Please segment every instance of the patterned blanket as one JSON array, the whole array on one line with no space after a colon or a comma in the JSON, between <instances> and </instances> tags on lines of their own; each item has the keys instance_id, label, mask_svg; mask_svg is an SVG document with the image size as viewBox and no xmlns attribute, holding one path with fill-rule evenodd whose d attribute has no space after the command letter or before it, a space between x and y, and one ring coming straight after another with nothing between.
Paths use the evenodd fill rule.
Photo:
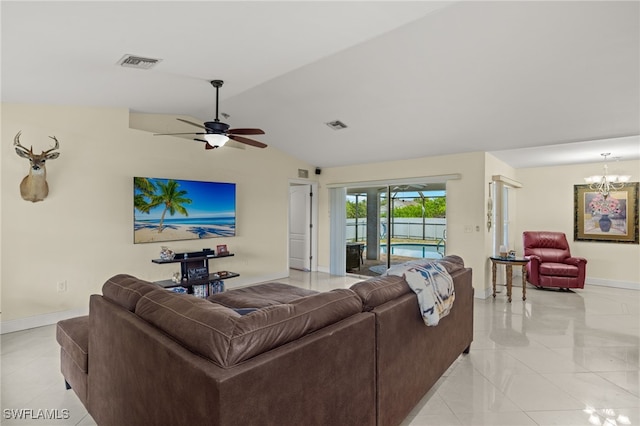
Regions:
<instances>
[{"instance_id":1,"label":"patterned blanket","mask_svg":"<svg viewBox=\"0 0 640 426\"><path fill-rule=\"evenodd\" d=\"M403 277L417 296L420 311L426 325L430 326L434 326L438 324L441 318L445 317L450 311L453 305L455 298L455 292L452 278L446 269L441 265L432 261L426 262L423 260L409 262L393 266L386 271L384 275L391 275Z\"/></svg>"}]
</instances>

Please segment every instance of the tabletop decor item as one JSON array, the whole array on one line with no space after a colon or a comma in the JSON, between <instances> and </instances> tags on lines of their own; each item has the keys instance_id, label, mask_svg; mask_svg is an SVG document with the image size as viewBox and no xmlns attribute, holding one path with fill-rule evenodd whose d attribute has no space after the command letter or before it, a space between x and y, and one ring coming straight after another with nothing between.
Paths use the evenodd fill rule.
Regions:
<instances>
[{"instance_id":1,"label":"tabletop decor item","mask_svg":"<svg viewBox=\"0 0 640 426\"><path fill-rule=\"evenodd\" d=\"M165 246L163 246L162 248L161 246L160 257L163 260L173 260L175 256L175 254L172 250Z\"/></svg>"}]
</instances>

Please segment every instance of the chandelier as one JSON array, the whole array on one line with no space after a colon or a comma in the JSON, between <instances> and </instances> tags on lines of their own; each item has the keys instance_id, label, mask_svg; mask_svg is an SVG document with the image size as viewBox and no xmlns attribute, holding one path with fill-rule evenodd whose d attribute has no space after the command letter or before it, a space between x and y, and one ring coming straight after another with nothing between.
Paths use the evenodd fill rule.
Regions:
<instances>
[{"instance_id":1,"label":"chandelier","mask_svg":"<svg viewBox=\"0 0 640 426\"><path fill-rule=\"evenodd\" d=\"M610 192L619 190L623 187L625 183L629 181L630 176L626 175L608 175L608 168L606 162L610 153L603 153L600 155L604 157L603 175L595 175L584 178L590 189L601 194L606 198Z\"/></svg>"}]
</instances>

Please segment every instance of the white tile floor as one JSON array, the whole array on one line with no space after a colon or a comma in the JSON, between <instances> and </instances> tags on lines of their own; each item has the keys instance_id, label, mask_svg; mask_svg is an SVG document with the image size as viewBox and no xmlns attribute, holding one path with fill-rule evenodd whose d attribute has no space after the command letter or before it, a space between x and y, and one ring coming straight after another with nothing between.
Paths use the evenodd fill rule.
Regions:
<instances>
[{"instance_id":1,"label":"white tile floor","mask_svg":"<svg viewBox=\"0 0 640 426\"><path fill-rule=\"evenodd\" d=\"M520 301L520 289L515 288L513 302L507 304L504 287L496 299L475 300L474 341L469 355L461 356L409 415L403 425L512 425L640 425L639 379L640 315L640 291L588 286L583 290L567 292L529 288L526 302ZM1 339L1 401L3 425L95 425L72 391L65 390L59 368L59 349L55 339L55 326L48 326L4 335ZM291 277L279 281L319 290L347 287L360 279L353 277L332 277L326 274L291 271ZM60 418L64 416L63 409L68 410L70 418L53 421L7 419L7 409L59 409Z\"/></svg>"}]
</instances>

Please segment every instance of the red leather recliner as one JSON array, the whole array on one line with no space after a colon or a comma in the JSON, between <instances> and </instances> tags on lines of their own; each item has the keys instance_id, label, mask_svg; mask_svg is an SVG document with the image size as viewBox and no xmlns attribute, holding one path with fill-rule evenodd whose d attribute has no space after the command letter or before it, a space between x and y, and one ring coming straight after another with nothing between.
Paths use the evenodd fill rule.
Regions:
<instances>
[{"instance_id":1,"label":"red leather recliner","mask_svg":"<svg viewBox=\"0 0 640 426\"><path fill-rule=\"evenodd\" d=\"M531 260L527 265L527 281L537 287L584 288L587 259L571 256L570 249L565 234L561 232L535 231L524 231L523 236L524 256Z\"/></svg>"}]
</instances>

